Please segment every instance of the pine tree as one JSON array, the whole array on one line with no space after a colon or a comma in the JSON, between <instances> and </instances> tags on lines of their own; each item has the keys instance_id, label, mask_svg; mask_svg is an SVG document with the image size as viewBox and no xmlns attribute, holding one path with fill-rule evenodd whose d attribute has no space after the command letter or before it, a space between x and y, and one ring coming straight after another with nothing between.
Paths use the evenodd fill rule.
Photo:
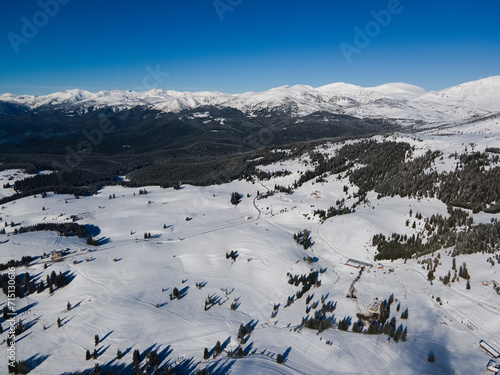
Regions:
<instances>
[{"instance_id":1,"label":"pine tree","mask_svg":"<svg viewBox=\"0 0 500 375\"><path fill-rule=\"evenodd\" d=\"M389 317L390 315L388 308L384 307L385 308L381 308L380 311L379 321L383 324L384 324Z\"/></svg>"},{"instance_id":2,"label":"pine tree","mask_svg":"<svg viewBox=\"0 0 500 375\"><path fill-rule=\"evenodd\" d=\"M68 300L67 307L67 311L70 311L72 307L69 301Z\"/></svg>"},{"instance_id":3,"label":"pine tree","mask_svg":"<svg viewBox=\"0 0 500 375\"><path fill-rule=\"evenodd\" d=\"M16 327L15 328L15 333L16 335L20 335L24 330L24 326L21 319L20 321L19 319L19 321Z\"/></svg>"},{"instance_id":4,"label":"pine tree","mask_svg":"<svg viewBox=\"0 0 500 375\"><path fill-rule=\"evenodd\" d=\"M62 325L62 323L59 317L58 316L57 323L59 329Z\"/></svg>"},{"instance_id":5,"label":"pine tree","mask_svg":"<svg viewBox=\"0 0 500 375\"><path fill-rule=\"evenodd\" d=\"M28 290L29 294L34 294L36 290L35 284L34 281L32 281L29 283Z\"/></svg>"},{"instance_id":6,"label":"pine tree","mask_svg":"<svg viewBox=\"0 0 500 375\"><path fill-rule=\"evenodd\" d=\"M407 328L405 327L402 334L401 339L402 342L406 342L407 334Z\"/></svg>"},{"instance_id":7,"label":"pine tree","mask_svg":"<svg viewBox=\"0 0 500 375\"><path fill-rule=\"evenodd\" d=\"M400 325L394 334L394 340L396 343L401 339L403 332L403 330L402 325Z\"/></svg>"},{"instance_id":8,"label":"pine tree","mask_svg":"<svg viewBox=\"0 0 500 375\"><path fill-rule=\"evenodd\" d=\"M159 366L160 362L159 358L156 351L152 350L154 351L149 352L147 356L148 360L148 365L154 367L152 368L156 368Z\"/></svg>"},{"instance_id":9,"label":"pine tree","mask_svg":"<svg viewBox=\"0 0 500 375\"><path fill-rule=\"evenodd\" d=\"M95 348L92 355L92 359L94 359L94 360L98 358L98 354L96 349Z\"/></svg>"},{"instance_id":10,"label":"pine tree","mask_svg":"<svg viewBox=\"0 0 500 375\"><path fill-rule=\"evenodd\" d=\"M242 323L240 323L240 327L239 328L237 337L241 340L243 340L243 339L245 335L245 329Z\"/></svg>"},{"instance_id":11,"label":"pine tree","mask_svg":"<svg viewBox=\"0 0 500 375\"><path fill-rule=\"evenodd\" d=\"M0 323L0 334L2 334L4 332L3 329L2 325Z\"/></svg>"},{"instance_id":12,"label":"pine tree","mask_svg":"<svg viewBox=\"0 0 500 375\"><path fill-rule=\"evenodd\" d=\"M117 353L117 358L118 360L122 358L122 353L118 348Z\"/></svg>"},{"instance_id":13,"label":"pine tree","mask_svg":"<svg viewBox=\"0 0 500 375\"><path fill-rule=\"evenodd\" d=\"M471 288L469 281L467 279L466 289L468 290L472 289Z\"/></svg>"},{"instance_id":14,"label":"pine tree","mask_svg":"<svg viewBox=\"0 0 500 375\"><path fill-rule=\"evenodd\" d=\"M362 332L360 330L360 328L357 322L354 322L352 329L352 330L354 333L358 333Z\"/></svg>"},{"instance_id":15,"label":"pine tree","mask_svg":"<svg viewBox=\"0 0 500 375\"><path fill-rule=\"evenodd\" d=\"M90 360L91 359L91 355L89 350L86 350L86 360Z\"/></svg>"},{"instance_id":16,"label":"pine tree","mask_svg":"<svg viewBox=\"0 0 500 375\"><path fill-rule=\"evenodd\" d=\"M134 349L133 356L133 363L135 364L139 364L141 362L140 353L138 349L136 349L135 351Z\"/></svg>"},{"instance_id":17,"label":"pine tree","mask_svg":"<svg viewBox=\"0 0 500 375\"><path fill-rule=\"evenodd\" d=\"M378 328L374 320L370 325L367 332L369 334L378 334Z\"/></svg>"},{"instance_id":18,"label":"pine tree","mask_svg":"<svg viewBox=\"0 0 500 375\"><path fill-rule=\"evenodd\" d=\"M401 318L402 319L408 319L408 309L407 307L403 313L402 311Z\"/></svg>"},{"instance_id":19,"label":"pine tree","mask_svg":"<svg viewBox=\"0 0 500 375\"><path fill-rule=\"evenodd\" d=\"M95 338L95 346L97 346L98 345L100 340L99 341L99 337L96 333Z\"/></svg>"},{"instance_id":20,"label":"pine tree","mask_svg":"<svg viewBox=\"0 0 500 375\"><path fill-rule=\"evenodd\" d=\"M434 273L432 269L428 272L428 280L432 282L434 279Z\"/></svg>"},{"instance_id":21,"label":"pine tree","mask_svg":"<svg viewBox=\"0 0 500 375\"><path fill-rule=\"evenodd\" d=\"M204 359L207 360L208 360L210 356L209 353L208 348L205 347L204 352Z\"/></svg>"},{"instance_id":22,"label":"pine tree","mask_svg":"<svg viewBox=\"0 0 500 375\"><path fill-rule=\"evenodd\" d=\"M282 355L280 354L278 354L276 360L277 363L279 364L283 364L283 362Z\"/></svg>"},{"instance_id":23,"label":"pine tree","mask_svg":"<svg viewBox=\"0 0 500 375\"><path fill-rule=\"evenodd\" d=\"M215 348L215 352L218 356L222 351L222 349L220 341L217 341Z\"/></svg>"},{"instance_id":24,"label":"pine tree","mask_svg":"<svg viewBox=\"0 0 500 375\"><path fill-rule=\"evenodd\" d=\"M389 304L387 305L391 305L393 303L394 299L394 294L391 294L389 298L387 303Z\"/></svg>"}]
</instances>

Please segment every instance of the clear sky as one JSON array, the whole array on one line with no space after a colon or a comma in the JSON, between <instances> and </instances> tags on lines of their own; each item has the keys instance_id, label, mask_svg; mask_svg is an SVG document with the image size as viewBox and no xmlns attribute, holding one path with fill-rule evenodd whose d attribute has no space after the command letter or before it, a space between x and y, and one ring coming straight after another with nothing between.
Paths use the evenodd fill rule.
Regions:
<instances>
[{"instance_id":1,"label":"clear sky","mask_svg":"<svg viewBox=\"0 0 500 375\"><path fill-rule=\"evenodd\" d=\"M165 0L70 0L12 1L2 1L0 16L0 93L42 95L66 89L79 88L93 91L120 89L142 90L156 88L192 91L215 90L233 93L264 90L281 85L307 84L315 87L335 82L346 82L364 86L373 86L390 82L404 82L435 90L493 75L500 75L500 2L496 0L456 0L452 1L404 0L379 1L375 0L183 0L179 1Z\"/></svg>"}]
</instances>

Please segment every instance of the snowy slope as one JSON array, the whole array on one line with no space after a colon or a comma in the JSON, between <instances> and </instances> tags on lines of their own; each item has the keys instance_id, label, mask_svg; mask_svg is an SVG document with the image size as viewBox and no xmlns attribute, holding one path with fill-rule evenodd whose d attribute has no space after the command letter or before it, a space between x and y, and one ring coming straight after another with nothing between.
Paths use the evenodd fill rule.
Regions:
<instances>
[{"instance_id":1,"label":"snowy slope","mask_svg":"<svg viewBox=\"0 0 500 375\"><path fill-rule=\"evenodd\" d=\"M0 207L1 229L6 221L18 224L0 236L0 263L27 255L38 256L48 251L67 248L72 252L63 262L50 263L44 270L44 261L38 258L29 268L17 268L18 275L28 271L38 282L53 271L67 273L73 278L70 284L50 295L47 290L16 301L20 317L28 328L17 338L18 359L28 360L35 374L50 375L93 369L95 362L105 369L132 373L132 352L137 349L143 354L148 350L157 350L162 366L180 365L184 375L208 367L218 374L450 374L484 374L490 357L477 345L481 338L500 349L500 305L491 280L500 281L500 266L487 263L488 254L460 255L456 263L466 262L471 276L471 290L466 290L464 280L447 287L437 280L431 285L427 280L427 271L415 260L385 261L365 272L356 286L358 299L347 299L346 294L360 271L344 264L349 257L372 264L375 250L370 241L374 234L396 232L410 235L419 231L405 225L410 209L427 217L437 213L446 215L446 206L436 199L378 198L374 192L368 193L369 202L359 207L354 214L338 216L321 223L311 214L315 209L328 207L344 197L350 205L355 200L347 196L358 190L345 175L330 175L322 182L309 181L289 195L282 193L255 201L257 191L264 192L277 184L287 186L313 165L305 154L298 159L262 166L263 171L289 170L293 174L268 181L235 181L228 184L203 187L184 186L179 190L146 187L148 195L139 195L138 190L116 186L103 188L97 195L76 199L72 196L50 194L45 198L29 196ZM384 335L365 335L331 329L320 332L299 327L308 307L322 299L336 303L334 321L367 313L374 302L388 298L392 292L403 310L409 308L409 320L401 320L394 304L390 314L408 328L408 341L395 343ZM451 129L430 130L411 136L397 134L389 138L408 142L416 147L415 156L438 148L444 155L432 168L452 171L455 166L448 158L452 153L485 149L500 143L500 127L496 118ZM78 223L99 226L98 238L109 240L96 248L75 237L61 237L53 232L38 232L13 235L16 227L45 222L71 222L71 215L78 215ZM321 286L310 289L311 302L306 304L306 295L286 308L287 299L299 289L289 284L287 274L308 274L312 268L325 270L320 276ZM253 321L256 327L243 347L248 356L239 359L227 357L227 352L238 349L238 326ZM305 229L310 229L314 245L306 251L294 242L292 234ZM446 249L441 251L436 277L445 275L452 265ZM203 360L203 348L213 349L218 339L224 346L224 354L214 359ZM244 196L238 206L231 205L229 197L236 190ZM209 295L222 302L204 311L204 302ZM85 361L85 349L99 352L98 360ZM474 214L475 222L486 222L497 215ZM181 300L169 300L175 286L185 294ZM340 145L327 144L317 150L329 154ZM225 257L231 250L238 251L236 262ZM276 364L277 353L284 354L285 364ZM430 364L426 358L431 350L437 361ZM275 303L280 305L276 317L270 317ZM6 369L6 356L1 356L0 369ZM115 359L118 348L125 354L122 360ZM101 338L101 343L94 347L95 334ZM303 257L315 257L313 263L304 262ZM0 308L5 302L5 296L0 293ZM74 306L70 311L65 310L68 301ZM201 291L195 284L207 282ZM155 238L143 240L146 232ZM57 318L62 319L62 326L57 328ZM229 308L236 301L236 311Z\"/></svg>"}]
</instances>

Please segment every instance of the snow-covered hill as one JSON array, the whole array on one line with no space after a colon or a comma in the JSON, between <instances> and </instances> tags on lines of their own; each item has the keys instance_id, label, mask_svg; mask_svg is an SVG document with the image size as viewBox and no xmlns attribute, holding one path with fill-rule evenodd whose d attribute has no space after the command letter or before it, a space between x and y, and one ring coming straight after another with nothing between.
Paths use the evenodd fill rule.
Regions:
<instances>
[{"instance_id":1,"label":"snow-covered hill","mask_svg":"<svg viewBox=\"0 0 500 375\"><path fill-rule=\"evenodd\" d=\"M176 112L186 109L192 109L202 106L214 106L236 108L250 115L257 115L277 111L291 113L297 116L307 115L317 111L326 111L362 117L388 118L397 119L402 123L421 121L432 124L447 123L500 112L500 76L495 76L433 92L427 92L422 88L402 83L390 83L375 87L361 87L345 83L336 83L316 88L304 85L284 86L261 92L250 92L237 95L218 92L183 92L160 90L156 89L144 92L119 91L119 90L94 93L82 90L68 90L44 96L16 96L9 94L0 95L0 102L15 103L29 110L42 111L52 109L78 113L86 112L91 109L110 108L116 111L140 106L165 112Z\"/></svg>"},{"instance_id":2,"label":"snow-covered hill","mask_svg":"<svg viewBox=\"0 0 500 375\"><path fill-rule=\"evenodd\" d=\"M377 197L375 191L368 192L367 201L358 207L355 213L333 217L321 223L312 211L327 208L343 198L351 206L358 188L350 183L347 173L338 173L304 183L291 194L277 193L265 199L255 199L276 185L288 186L315 166L308 153L297 158L259 167L266 171L289 170L291 174L266 180L240 181L205 187L183 186L180 190L146 187L147 194L139 194L139 188L105 187L96 195L77 198L71 195L30 196L2 205L0 227L8 233L0 235L0 264L29 254L36 259L29 267L16 268L18 276L28 272L37 284L53 272L66 274L71 283L50 293L47 289L16 300L16 308L25 328L16 340L17 360L26 360L36 375L66 374L93 369L96 363L104 370L133 374L132 353L137 349L141 354L140 368L145 368L147 351L157 351L161 368L174 367L182 374L194 374L197 369L210 368L214 374L434 374L485 374L490 357L479 345L481 338L499 350L500 312L499 296L493 287L500 281L500 264L486 261L492 254L457 255L457 265L468 264L471 288L467 290L465 278L445 286L438 278L453 268L448 248L416 259L374 262L375 248L371 241L374 234L395 232L410 236L423 230L423 220L435 214L448 215L446 204L434 198ZM492 118L445 129L430 130L411 136L374 137L378 140L405 141L416 147L412 157L423 155L429 150L441 150L443 154L429 169L454 171L458 164L455 153L483 151L500 143L500 119ZM407 341L396 342L387 336L352 333L352 325L358 316L371 314L393 293L395 300L389 314L408 329ZM67 223L74 222L99 227L102 246L87 246L85 240L45 231L13 234L19 227L48 222ZM336 306L330 315L335 327L321 331L305 328L301 320L321 309L324 303ZM290 275L308 275L312 269L318 271L321 282L297 299L299 287L289 283ZM293 234L305 229L311 232L312 247L305 249L294 241ZM59 263L39 258L46 251L67 249L70 253ZM421 259L430 259L436 264L435 281L431 284ZM471 213L475 223L487 223L500 214ZM374 265L363 272L347 264L349 258ZM342 144L325 144L316 151L331 156ZM237 335L240 325L249 323L252 327L243 344ZM398 85L401 97L409 97L417 89ZM335 328L343 318L352 318L347 332ZM229 196L236 191L242 194L241 204L231 205ZM85 351L97 349L97 359L85 360ZM15 175L12 171L0 175L2 185ZM6 371L6 355L0 356L0 374ZM222 354L213 358L217 340L222 344ZM241 358L229 357L227 353L237 353L240 346L245 355ZM175 287L180 291L181 299L169 298ZM0 309L7 303L4 294L0 293ZM409 319L401 319L401 313L408 307ZM357 298L346 298L354 286ZM210 359L204 359L204 348L208 348ZM408 220L415 220L415 227L404 224ZM225 254L235 251L235 261ZM275 362L280 353L285 363ZM207 298L216 301L206 307ZM427 361L432 352L436 361ZM8 323L0 320L4 331ZM424 219L415 219L418 211ZM117 350L124 356L117 360ZM95 346L94 335L100 336Z\"/></svg>"}]
</instances>

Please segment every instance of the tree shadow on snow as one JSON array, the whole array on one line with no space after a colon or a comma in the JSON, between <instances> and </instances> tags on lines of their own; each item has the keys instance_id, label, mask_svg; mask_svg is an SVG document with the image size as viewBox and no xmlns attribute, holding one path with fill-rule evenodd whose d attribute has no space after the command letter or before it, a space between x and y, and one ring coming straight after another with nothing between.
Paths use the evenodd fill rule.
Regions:
<instances>
[{"instance_id":1,"label":"tree shadow on snow","mask_svg":"<svg viewBox=\"0 0 500 375\"><path fill-rule=\"evenodd\" d=\"M40 318L41 317L37 317L30 321L31 322L25 323L23 322L24 327L24 331L26 331L33 327L38 321Z\"/></svg>"},{"instance_id":2,"label":"tree shadow on snow","mask_svg":"<svg viewBox=\"0 0 500 375\"><path fill-rule=\"evenodd\" d=\"M229 336L221 345L221 350L224 351L229 344L231 340L231 336Z\"/></svg>"},{"instance_id":3,"label":"tree shadow on snow","mask_svg":"<svg viewBox=\"0 0 500 375\"><path fill-rule=\"evenodd\" d=\"M68 284L72 282L75 278L76 277L76 273L68 270L62 273L66 278L68 282Z\"/></svg>"},{"instance_id":4,"label":"tree shadow on snow","mask_svg":"<svg viewBox=\"0 0 500 375\"><path fill-rule=\"evenodd\" d=\"M97 246L99 246L107 244L111 242L111 239L108 237L102 237L96 240L97 242Z\"/></svg>"},{"instance_id":5,"label":"tree shadow on snow","mask_svg":"<svg viewBox=\"0 0 500 375\"><path fill-rule=\"evenodd\" d=\"M100 234L101 232L100 228L97 226L89 224L86 224L85 226L87 229L89 235L93 237L94 237Z\"/></svg>"},{"instance_id":6,"label":"tree shadow on snow","mask_svg":"<svg viewBox=\"0 0 500 375\"><path fill-rule=\"evenodd\" d=\"M104 346L103 344L97 351L98 356L101 356L103 354L109 349L110 345L109 345L105 347Z\"/></svg>"},{"instance_id":7,"label":"tree shadow on snow","mask_svg":"<svg viewBox=\"0 0 500 375\"><path fill-rule=\"evenodd\" d=\"M73 308L71 308L72 310L80 306L83 301L84 300L80 300L78 303L71 307Z\"/></svg>"},{"instance_id":8,"label":"tree shadow on snow","mask_svg":"<svg viewBox=\"0 0 500 375\"><path fill-rule=\"evenodd\" d=\"M108 332L104 337L99 340L101 342L102 342L111 335L114 331L113 329L112 331Z\"/></svg>"},{"instance_id":9,"label":"tree shadow on snow","mask_svg":"<svg viewBox=\"0 0 500 375\"><path fill-rule=\"evenodd\" d=\"M251 352L253 348L253 342L251 342L251 343L247 345L244 349L245 356L248 356Z\"/></svg>"},{"instance_id":10,"label":"tree shadow on snow","mask_svg":"<svg viewBox=\"0 0 500 375\"><path fill-rule=\"evenodd\" d=\"M178 297L179 300L183 299L187 294L188 291L190 287L188 286L184 287L183 289L179 290Z\"/></svg>"},{"instance_id":11,"label":"tree shadow on snow","mask_svg":"<svg viewBox=\"0 0 500 375\"><path fill-rule=\"evenodd\" d=\"M21 308L16 311L16 314L19 315L24 314L22 313L26 312L37 305L38 305L38 302L34 302L32 303L27 305Z\"/></svg>"},{"instance_id":12,"label":"tree shadow on snow","mask_svg":"<svg viewBox=\"0 0 500 375\"><path fill-rule=\"evenodd\" d=\"M288 347L284 353L282 355L282 359L285 363L286 362L290 353L292 349L292 347Z\"/></svg>"},{"instance_id":13,"label":"tree shadow on snow","mask_svg":"<svg viewBox=\"0 0 500 375\"><path fill-rule=\"evenodd\" d=\"M61 320L61 327L65 326L67 324L72 320L73 320L74 316L68 319L69 318L65 317Z\"/></svg>"},{"instance_id":14,"label":"tree shadow on snow","mask_svg":"<svg viewBox=\"0 0 500 375\"><path fill-rule=\"evenodd\" d=\"M31 358L26 359L26 362L31 371L32 371L37 367L42 364L45 360L49 358L49 356L47 355L41 355L38 353L30 357Z\"/></svg>"},{"instance_id":15,"label":"tree shadow on snow","mask_svg":"<svg viewBox=\"0 0 500 375\"><path fill-rule=\"evenodd\" d=\"M231 373L231 369L234 364L236 361L236 359L221 359L205 368L211 371L209 372L213 375L227 375Z\"/></svg>"}]
</instances>

